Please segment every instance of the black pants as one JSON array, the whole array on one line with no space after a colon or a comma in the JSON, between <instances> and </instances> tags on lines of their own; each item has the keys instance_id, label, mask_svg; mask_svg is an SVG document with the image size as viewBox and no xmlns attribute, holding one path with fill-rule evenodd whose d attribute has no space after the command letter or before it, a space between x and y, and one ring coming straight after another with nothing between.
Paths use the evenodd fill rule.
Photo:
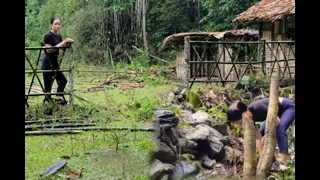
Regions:
<instances>
[{"instance_id":1,"label":"black pants","mask_svg":"<svg viewBox=\"0 0 320 180\"><path fill-rule=\"evenodd\" d=\"M51 89L52 83L54 79L54 72L43 72L44 88L46 93L52 92L51 91ZM52 66L56 71L58 65L57 60L58 59L52 59L50 64L49 58L45 55L43 59L41 69L44 70L52 70ZM58 84L57 92L64 92L65 87L67 83L67 79L66 78L62 72L57 72L56 76L57 86Z\"/></svg>"}]
</instances>

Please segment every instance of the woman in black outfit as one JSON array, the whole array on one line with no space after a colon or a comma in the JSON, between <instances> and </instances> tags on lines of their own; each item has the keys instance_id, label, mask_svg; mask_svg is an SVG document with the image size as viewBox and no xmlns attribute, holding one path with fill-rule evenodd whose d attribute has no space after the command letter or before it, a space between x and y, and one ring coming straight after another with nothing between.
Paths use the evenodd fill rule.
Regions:
<instances>
[{"instance_id":1,"label":"woman in black outfit","mask_svg":"<svg viewBox=\"0 0 320 180\"><path fill-rule=\"evenodd\" d=\"M45 47L54 47L52 46L58 47L65 46L73 42L73 40L69 38L62 40L62 36L58 33L61 27L61 22L59 18L55 17L51 19L51 31L44 36L44 41ZM46 49L45 51L45 55L42 61L42 64L41 69L44 70L48 70L57 69L58 65L58 63L59 49ZM45 93L50 93L54 74L53 72L43 72L44 85ZM63 73L64 72L57 72L56 76L56 80L58 85L57 92L64 92L65 87L67 83L67 80ZM65 100L58 100L58 102L62 104L66 104ZM45 98L45 102L49 99Z\"/></svg>"}]
</instances>

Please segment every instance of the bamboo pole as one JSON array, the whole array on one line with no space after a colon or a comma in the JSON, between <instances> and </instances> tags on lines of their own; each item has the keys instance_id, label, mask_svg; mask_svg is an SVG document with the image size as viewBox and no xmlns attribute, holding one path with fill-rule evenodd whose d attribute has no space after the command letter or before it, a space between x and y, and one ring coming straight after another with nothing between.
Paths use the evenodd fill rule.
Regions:
<instances>
[{"instance_id":1,"label":"bamboo pole","mask_svg":"<svg viewBox=\"0 0 320 180\"><path fill-rule=\"evenodd\" d=\"M63 120L45 120L29 121L25 121L25 125L38 124L50 123L54 122L63 123L73 123L71 124L80 123L84 123L84 121L82 120L74 120L67 119Z\"/></svg>"},{"instance_id":2,"label":"bamboo pole","mask_svg":"<svg viewBox=\"0 0 320 180\"><path fill-rule=\"evenodd\" d=\"M75 128L60 128L60 129L58 128L54 130L76 130L89 131L93 130L100 131L109 131L118 130L122 131L120 130L137 131L141 131L154 132L155 130L156 129L151 127L145 128L139 128L123 127L79 127Z\"/></svg>"},{"instance_id":3,"label":"bamboo pole","mask_svg":"<svg viewBox=\"0 0 320 180\"><path fill-rule=\"evenodd\" d=\"M78 127L89 126L93 126L97 125L94 123L90 123L86 124L82 123L63 123L61 124L47 124L31 125L25 125L25 130L29 129L38 128L53 128L70 127Z\"/></svg>"},{"instance_id":4,"label":"bamboo pole","mask_svg":"<svg viewBox=\"0 0 320 180\"><path fill-rule=\"evenodd\" d=\"M65 69L63 70L37 70L34 72L35 71L31 71L29 70L25 71L25 74L37 73L50 72L68 72L70 71Z\"/></svg>"},{"instance_id":5,"label":"bamboo pole","mask_svg":"<svg viewBox=\"0 0 320 180\"><path fill-rule=\"evenodd\" d=\"M49 135L64 134L77 134L83 132L80 130L74 130L72 131L25 131L25 136L32 135Z\"/></svg>"}]
</instances>

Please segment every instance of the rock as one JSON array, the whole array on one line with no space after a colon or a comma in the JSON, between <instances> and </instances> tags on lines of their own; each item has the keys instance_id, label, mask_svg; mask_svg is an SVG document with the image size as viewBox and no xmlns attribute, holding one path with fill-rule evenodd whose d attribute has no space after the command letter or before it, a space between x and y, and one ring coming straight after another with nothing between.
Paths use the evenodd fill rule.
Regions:
<instances>
[{"instance_id":1,"label":"rock","mask_svg":"<svg viewBox=\"0 0 320 180\"><path fill-rule=\"evenodd\" d=\"M180 94L184 96L186 95L186 93L187 89L185 87L181 92Z\"/></svg>"},{"instance_id":2,"label":"rock","mask_svg":"<svg viewBox=\"0 0 320 180\"><path fill-rule=\"evenodd\" d=\"M197 149L197 143L191 140L189 140L185 138L179 138L179 144L181 148L195 150Z\"/></svg>"},{"instance_id":3,"label":"rock","mask_svg":"<svg viewBox=\"0 0 320 180\"><path fill-rule=\"evenodd\" d=\"M158 121L161 129L162 128L167 128L176 127L179 121L179 117L176 116L172 111L168 110L156 110L155 113L156 118Z\"/></svg>"},{"instance_id":4,"label":"rock","mask_svg":"<svg viewBox=\"0 0 320 180\"><path fill-rule=\"evenodd\" d=\"M166 142L168 144L172 143L174 145L179 145L178 136L175 128L171 127L172 128L167 128L162 131L161 134L162 132L161 140L162 142Z\"/></svg>"},{"instance_id":5,"label":"rock","mask_svg":"<svg viewBox=\"0 0 320 180\"><path fill-rule=\"evenodd\" d=\"M175 96L176 95L172 92L171 91L168 95L168 96L167 100L171 102L172 101L174 100Z\"/></svg>"},{"instance_id":6,"label":"rock","mask_svg":"<svg viewBox=\"0 0 320 180\"><path fill-rule=\"evenodd\" d=\"M184 114L183 115L184 118L189 117L193 114L191 111L187 110L182 110L180 111Z\"/></svg>"},{"instance_id":7,"label":"rock","mask_svg":"<svg viewBox=\"0 0 320 180\"><path fill-rule=\"evenodd\" d=\"M176 87L175 91L174 92L175 95L179 95L183 89L181 88L183 87Z\"/></svg>"},{"instance_id":8,"label":"rock","mask_svg":"<svg viewBox=\"0 0 320 180\"><path fill-rule=\"evenodd\" d=\"M206 112L202 111L198 111L190 116L184 116L182 119L183 122L184 120L184 123L189 124L195 126L199 124L204 124L211 125L211 121L209 116Z\"/></svg>"},{"instance_id":9,"label":"rock","mask_svg":"<svg viewBox=\"0 0 320 180\"><path fill-rule=\"evenodd\" d=\"M184 100L184 99L183 95L177 95L177 98L178 102L183 102Z\"/></svg>"},{"instance_id":10,"label":"rock","mask_svg":"<svg viewBox=\"0 0 320 180\"><path fill-rule=\"evenodd\" d=\"M169 176L170 175L165 174L167 175L165 175L160 179L163 180L168 180Z\"/></svg>"},{"instance_id":11,"label":"rock","mask_svg":"<svg viewBox=\"0 0 320 180\"><path fill-rule=\"evenodd\" d=\"M201 172L195 176L195 179L200 180L205 180L206 179L204 173Z\"/></svg>"},{"instance_id":12,"label":"rock","mask_svg":"<svg viewBox=\"0 0 320 180\"><path fill-rule=\"evenodd\" d=\"M209 155L204 154L202 155L201 155L199 159L201 162L202 167L206 168L207 169L212 169L214 164L215 164L215 161L210 159L208 156Z\"/></svg>"},{"instance_id":13,"label":"rock","mask_svg":"<svg viewBox=\"0 0 320 180\"><path fill-rule=\"evenodd\" d=\"M154 159L151 164L150 168L150 172L151 178L153 180L160 180L166 175L172 173L175 168L175 166L174 165L162 163L160 160L156 159Z\"/></svg>"},{"instance_id":14,"label":"rock","mask_svg":"<svg viewBox=\"0 0 320 180\"><path fill-rule=\"evenodd\" d=\"M203 124L200 124L193 128L189 128L186 132L185 130L185 137L189 140L191 140L197 142L199 151L200 151L208 155L210 159L216 158L214 159L218 160L223 158L224 149L223 151L223 143L220 141L224 140L224 139L223 135L216 130L207 125Z\"/></svg>"},{"instance_id":15,"label":"rock","mask_svg":"<svg viewBox=\"0 0 320 180\"><path fill-rule=\"evenodd\" d=\"M181 157L184 161L189 162L192 160L196 160L196 157L194 155L190 154L185 153L187 154L182 154Z\"/></svg>"},{"instance_id":16,"label":"rock","mask_svg":"<svg viewBox=\"0 0 320 180\"><path fill-rule=\"evenodd\" d=\"M160 160L161 162L166 163L172 163L176 161L177 159L177 158L174 152L168 145L163 142L160 142L160 144L159 151L155 152L154 155L155 158Z\"/></svg>"},{"instance_id":17,"label":"rock","mask_svg":"<svg viewBox=\"0 0 320 180\"><path fill-rule=\"evenodd\" d=\"M280 87L281 88L282 88L295 85L295 78L288 78L281 80L279 85Z\"/></svg>"},{"instance_id":18,"label":"rock","mask_svg":"<svg viewBox=\"0 0 320 180\"><path fill-rule=\"evenodd\" d=\"M181 161L175 165L175 169L169 176L168 180L178 180L193 176L195 176L199 173L199 169L196 164L195 162L191 163L188 163L184 161Z\"/></svg>"},{"instance_id":19,"label":"rock","mask_svg":"<svg viewBox=\"0 0 320 180\"><path fill-rule=\"evenodd\" d=\"M223 124L214 124L212 127L223 135L225 136L228 135L228 127L226 123L221 123Z\"/></svg>"}]
</instances>

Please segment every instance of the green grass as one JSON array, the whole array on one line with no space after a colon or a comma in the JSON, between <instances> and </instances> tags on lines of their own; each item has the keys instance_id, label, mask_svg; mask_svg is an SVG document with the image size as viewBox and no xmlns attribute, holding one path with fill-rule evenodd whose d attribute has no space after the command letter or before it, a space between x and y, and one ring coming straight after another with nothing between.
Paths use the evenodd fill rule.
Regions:
<instances>
[{"instance_id":1,"label":"green grass","mask_svg":"<svg viewBox=\"0 0 320 180\"><path fill-rule=\"evenodd\" d=\"M76 171L84 167L81 179L117 179L121 178L126 179L140 179L137 177L148 177L148 167L150 152L154 146L151 140L152 133L146 132L127 132L88 132L77 135L38 136L40 137L34 136L26 137L26 166L25 174L27 179L37 179L40 173L46 170L46 168L55 163L62 160L61 156L68 156L72 158L66 160L68 165L63 169L45 179L62 179L57 174L67 175L72 171ZM114 133L120 136L124 136L120 141L118 151L115 151L115 144L113 140Z\"/></svg>"},{"instance_id":2,"label":"green grass","mask_svg":"<svg viewBox=\"0 0 320 180\"><path fill-rule=\"evenodd\" d=\"M104 132L98 131L91 131L73 135L31 136L25 136L25 143L26 156L25 160L26 168L25 173L26 179L31 180L38 179L40 173L44 171L50 166L55 163L62 160L61 156L69 156L72 158L67 160L67 166L63 169L45 179L63 179L56 174L68 175L72 171L76 171L84 167L81 179L149 179L148 172L148 164L150 157L150 153L155 147L152 140L152 132L139 132L115 131ZM105 127L149 127L153 121L153 114L154 108L161 104L161 98L171 90L175 89L176 83L157 77L149 78L140 76L140 80L144 80L145 84L144 88L128 89L124 90L117 88L95 92L83 92L85 89L99 85L103 82L104 78L103 74L98 74L82 73L75 76L74 84L75 94L88 100L83 102L75 97L74 110L69 106L45 105L41 104L44 97L31 97L28 101L30 108L26 108L26 118L35 118L39 119L50 118L70 117L76 120L80 120L84 119L95 122L100 126ZM53 115L47 115L46 111L53 107ZM26 85L30 82L32 76L26 76ZM40 87L36 80L35 86ZM118 143L115 137L120 137ZM119 149L116 151L117 143ZM55 82L53 87L57 87ZM87 156L85 153L91 153Z\"/></svg>"}]
</instances>

